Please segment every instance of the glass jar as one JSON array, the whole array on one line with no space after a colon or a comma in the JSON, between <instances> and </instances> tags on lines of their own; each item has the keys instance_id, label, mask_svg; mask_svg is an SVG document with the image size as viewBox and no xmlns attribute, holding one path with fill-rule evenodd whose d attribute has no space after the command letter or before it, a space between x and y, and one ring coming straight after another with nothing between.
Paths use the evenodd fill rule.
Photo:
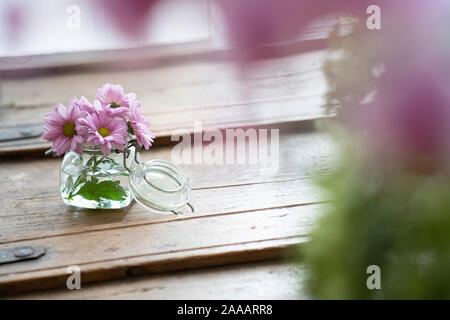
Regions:
<instances>
[{"instance_id":1,"label":"glass jar","mask_svg":"<svg viewBox=\"0 0 450 320\"><path fill-rule=\"evenodd\" d=\"M181 213L185 205L194 213L194 207L189 203L191 188L188 180L181 169L168 161L156 159L143 163L140 156L139 147L135 144L121 152L113 150L107 157L98 147L84 147L81 155L69 150L64 156L61 167L60 182L60 190L62 198L65 204L81 208L92 209L118 209L126 207L135 199L140 204L155 213L164 214L172 213L177 214Z\"/></svg>"},{"instance_id":2,"label":"glass jar","mask_svg":"<svg viewBox=\"0 0 450 320\"><path fill-rule=\"evenodd\" d=\"M65 204L81 208L94 209L118 209L126 207L130 204L133 198L130 192L129 185L129 171L125 168L123 154L114 150L107 156L103 154L100 148L84 146L83 151L81 155L69 150L65 155L62 162L60 176L60 190L62 198ZM131 168L135 167L134 155L135 151L133 147L130 151L133 155L127 158L127 167Z\"/></svg>"}]
</instances>

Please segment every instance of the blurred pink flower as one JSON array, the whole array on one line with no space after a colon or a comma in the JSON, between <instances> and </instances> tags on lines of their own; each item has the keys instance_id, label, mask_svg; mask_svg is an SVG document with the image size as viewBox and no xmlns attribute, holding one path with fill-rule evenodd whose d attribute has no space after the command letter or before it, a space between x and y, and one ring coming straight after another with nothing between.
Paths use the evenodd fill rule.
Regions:
<instances>
[{"instance_id":1,"label":"blurred pink flower","mask_svg":"<svg viewBox=\"0 0 450 320\"><path fill-rule=\"evenodd\" d=\"M374 2L369 0L348 0L342 1L330 0L215 0L223 12L231 38L233 47L237 49L238 57L245 60L257 59L278 54L276 46L268 47L261 51L261 46L286 41L292 41L306 25L315 19L331 13L346 12L361 16L365 15L367 6ZM137 38L143 36L149 12L159 0L132 0L128 1L116 0L99 0L100 7L112 18L113 23L128 35ZM383 3L387 0L378 0L376 4Z\"/></svg>"},{"instance_id":2,"label":"blurred pink flower","mask_svg":"<svg viewBox=\"0 0 450 320\"><path fill-rule=\"evenodd\" d=\"M10 2L9 4L6 4L6 8L4 8L4 12L0 12L0 21L3 21L6 34L6 38L9 42L13 43L17 43L21 36L22 31L26 24L25 15L24 4L19 2L15 3Z\"/></svg>"},{"instance_id":3,"label":"blurred pink flower","mask_svg":"<svg viewBox=\"0 0 450 320\"><path fill-rule=\"evenodd\" d=\"M128 37L139 38L145 34L148 15L154 5L159 0L126 0L128 1L120 0L98 0L94 2L98 5L102 12L106 13L110 18L112 22L118 26L120 30L124 32Z\"/></svg>"},{"instance_id":4,"label":"blurred pink flower","mask_svg":"<svg viewBox=\"0 0 450 320\"><path fill-rule=\"evenodd\" d=\"M399 163L407 169L432 171L448 164L450 159L450 80L448 76L444 76L441 72L445 66L431 63L424 65L419 63L420 60L405 61L401 64L388 70L377 88L377 96L374 102L364 106L353 116L353 121L354 128L363 133L365 137L372 154L385 165L386 162Z\"/></svg>"},{"instance_id":5,"label":"blurred pink flower","mask_svg":"<svg viewBox=\"0 0 450 320\"><path fill-rule=\"evenodd\" d=\"M415 6L402 6L400 2L393 4L384 16L384 27L390 31L377 34L380 48L377 57L383 64L385 71L376 82L376 96L372 103L351 109L355 112L350 117L351 128L363 133L368 142L367 145L374 156L374 160L385 165L387 162L398 163L408 169L431 171L446 166L450 160L450 69L450 48L445 40L448 33L450 12L445 10L444 1L437 0L432 2L413 1Z\"/></svg>"},{"instance_id":6,"label":"blurred pink flower","mask_svg":"<svg viewBox=\"0 0 450 320\"><path fill-rule=\"evenodd\" d=\"M348 0L342 1L328 0L215 0L222 9L231 39L233 47L237 49L238 58L244 60L255 60L278 55L280 48L276 46L264 46L297 40L301 31L306 25L316 19L331 13L338 13L342 12L352 13L360 16L366 14L368 0Z\"/></svg>"},{"instance_id":7,"label":"blurred pink flower","mask_svg":"<svg viewBox=\"0 0 450 320\"><path fill-rule=\"evenodd\" d=\"M76 132L76 123L80 116L80 111L78 107L73 104L73 101L71 101L68 108L61 104L56 105L54 112L47 113L45 116L46 123L44 127L44 132L43 138L53 143L51 148L60 156L70 149L80 154L82 153L82 149L83 137Z\"/></svg>"},{"instance_id":8,"label":"blurred pink flower","mask_svg":"<svg viewBox=\"0 0 450 320\"><path fill-rule=\"evenodd\" d=\"M126 137L128 136L127 127L125 119L118 117L113 117L104 112L99 113L85 114L85 117L78 120L77 127L77 131L83 133L87 144L91 146L100 146L102 151L105 155L109 154L113 146L122 151L127 143Z\"/></svg>"},{"instance_id":9,"label":"blurred pink flower","mask_svg":"<svg viewBox=\"0 0 450 320\"><path fill-rule=\"evenodd\" d=\"M141 107L140 103L133 103L130 110L130 122L132 133L136 138L138 144L148 150L154 141L155 135L149 130L150 126L150 122L146 122L142 114Z\"/></svg>"}]
</instances>

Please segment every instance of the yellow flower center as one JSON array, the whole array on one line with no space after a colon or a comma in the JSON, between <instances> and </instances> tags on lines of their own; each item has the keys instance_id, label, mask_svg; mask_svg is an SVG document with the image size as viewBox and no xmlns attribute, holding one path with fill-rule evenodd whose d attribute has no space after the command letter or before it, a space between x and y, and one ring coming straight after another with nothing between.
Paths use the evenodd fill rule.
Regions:
<instances>
[{"instance_id":1,"label":"yellow flower center","mask_svg":"<svg viewBox=\"0 0 450 320\"><path fill-rule=\"evenodd\" d=\"M110 135L110 130L106 128L100 128L99 127L98 132L102 137L106 137Z\"/></svg>"},{"instance_id":2,"label":"yellow flower center","mask_svg":"<svg viewBox=\"0 0 450 320\"><path fill-rule=\"evenodd\" d=\"M75 128L75 124L73 122L69 122L65 124L63 128L63 134L67 137L73 137L76 133Z\"/></svg>"},{"instance_id":3,"label":"yellow flower center","mask_svg":"<svg viewBox=\"0 0 450 320\"><path fill-rule=\"evenodd\" d=\"M110 104L111 109L112 108L116 108L121 107L120 105L114 102Z\"/></svg>"}]
</instances>

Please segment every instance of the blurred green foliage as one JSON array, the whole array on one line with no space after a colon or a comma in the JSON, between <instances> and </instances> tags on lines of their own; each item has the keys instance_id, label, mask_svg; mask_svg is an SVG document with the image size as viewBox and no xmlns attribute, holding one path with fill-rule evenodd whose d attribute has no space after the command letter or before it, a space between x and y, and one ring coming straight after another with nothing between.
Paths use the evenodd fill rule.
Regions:
<instances>
[{"instance_id":1,"label":"blurred green foliage","mask_svg":"<svg viewBox=\"0 0 450 320\"><path fill-rule=\"evenodd\" d=\"M334 199L313 230L310 243L302 249L302 259L311 269L308 285L313 298L332 299L450 299L450 186L448 174L443 172L431 174L405 170L403 168L381 164L377 166L363 159L367 154L353 147L342 146L343 155L340 166L334 174L321 179L319 183ZM369 265L378 265L381 270L381 290L369 290L365 283L370 275L366 271Z\"/></svg>"}]
</instances>

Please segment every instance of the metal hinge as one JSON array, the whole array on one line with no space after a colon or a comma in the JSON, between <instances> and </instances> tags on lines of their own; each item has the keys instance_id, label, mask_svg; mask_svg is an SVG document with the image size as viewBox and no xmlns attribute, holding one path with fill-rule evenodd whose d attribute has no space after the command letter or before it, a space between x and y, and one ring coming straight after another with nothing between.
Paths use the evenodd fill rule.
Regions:
<instances>
[{"instance_id":1,"label":"metal hinge","mask_svg":"<svg viewBox=\"0 0 450 320\"><path fill-rule=\"evenodd\" d=\"M0 264L19 262L25 260L36 259L46 254L46 249L41 246L23 246L21 247L12 248L4 249L0 249Z\"/></svg>"}]
</instances>

